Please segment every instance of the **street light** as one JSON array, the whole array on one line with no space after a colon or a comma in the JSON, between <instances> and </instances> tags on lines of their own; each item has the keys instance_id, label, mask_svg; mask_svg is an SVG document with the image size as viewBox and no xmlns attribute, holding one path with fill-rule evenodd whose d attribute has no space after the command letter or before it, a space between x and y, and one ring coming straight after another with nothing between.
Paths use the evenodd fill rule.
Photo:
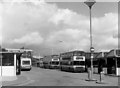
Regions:
<instances>
[{"instance_id":1,"label":"street light","mask_svg":"<svg viewBox=\"0 0 120 88\"><path fill-rule=\"evenodd\" d=\"M64 42L65 41L59 40L58 39L58 43L61 44ZM59 53L61 53L62 47L62 45L61 45L59 51Z\"/></svg>"},{"instance_id":2,"label":"street light","mask_svg":"<svg viewBox=\"0 0 120 88\"><path fill-rule=\"evenodd\" d=\"M1 85L0 85L2 88L2 57L3 59L2 54L2 47L0 45L0 62L1 66L0 64L1 68L1 75L0 73L1 77L0 75Z\"/></svg>"},{"instance_id":3,"label":"street light","mask_svg":"<svg viewBox=\"0 0 120 88\"><path fill-rule=\"evenodd\" d=\"M94 79L92 79L93 71L93 57L94 49L92 45L92 25L91 12L92 7L96 2L93 0L88 0L84 2L89 8L90 12L90 50L91 58L90 56L91 60L91 73L90 71L88 75L91 75L89 77L89 81L94 81Z\"/></svg>"}]
</instances>

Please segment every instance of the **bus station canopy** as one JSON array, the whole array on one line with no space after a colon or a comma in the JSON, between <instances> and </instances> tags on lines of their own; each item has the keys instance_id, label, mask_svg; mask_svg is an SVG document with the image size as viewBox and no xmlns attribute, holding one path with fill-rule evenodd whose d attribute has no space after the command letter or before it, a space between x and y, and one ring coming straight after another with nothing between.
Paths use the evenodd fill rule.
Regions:
<instances>
[{"instance_id":1,"label":"bus station canopy","mask_svg":"<svg viewBox=\"0 0 120 88\"><path fill-rule=\"evenodd\" d=\"M86 52L85 54L85 58L89 60L90 60L91 56L91 53L90 52ZM94 58L93 59L95 60L97 55L101 52L94 52L93 55Z\"/></svg>"},{"instance_id":2,"label":"bus station canopy","mask_svg":"<svg viewBox=\"0 0 120 88\"><path fill-rule=\"evenodd\" d=\"M120 49L114 49L110 51L107 55L107 57L120 57Z\"/></svg>"},{"instance_id":3,"label":"bus station canopy","mask_svg":"<svg viewBox=\"0 0 120 88\"><path fill-rule=\"evenodd\" d=\"M95 58L102 58L107 57L105 56L109 53L107 52L100 52L98 55L97 54Z\"/></svg>"}]
</instances>

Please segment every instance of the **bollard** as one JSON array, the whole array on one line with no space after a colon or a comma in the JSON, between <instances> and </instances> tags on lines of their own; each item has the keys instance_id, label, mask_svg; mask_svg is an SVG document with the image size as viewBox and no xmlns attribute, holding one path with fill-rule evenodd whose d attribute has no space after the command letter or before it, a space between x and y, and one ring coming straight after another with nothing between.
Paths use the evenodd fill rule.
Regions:
<instances>
[{"instance_id":1,"label":"bollard","mask_svg":"<svg viewBox=\"0 0 120 88\"><path fill-rule=\"evenodd\" d=\"M85 80L88 81L95 81L97 80L92 78L92 73L91 69L88 69L88 79Z\"/></svg>"},{"instance_id":2,"label":"bollard","mask_svg":"<svg viewBox=\"0 0 120 88\"><path fill-rule=\"evenodd\" d=\"M102 82L103 78L103 72L100 72L100 82Z\"/></svg>"},{"instance_id":3,"label":"bollard","mask_svg":"<svg viewBox=\"0 0 120 88\"><path fill-rule=\"evenodd\" d=\"M104 71L101 71L100 73L100 77L99 81L98 81L95 83L101 84L105 84L104 80L103 82L104 76Z\"/></svg>"},{"instance_id":4,"label":"bollard","mask_svg":"<svg viewBox=\"0 0 120 88\"><path fill-rule=\"evenodd\" d=\"M88 73L88 79L91 80L91 70L89 68Z\"/></svg>"}]
</instances>

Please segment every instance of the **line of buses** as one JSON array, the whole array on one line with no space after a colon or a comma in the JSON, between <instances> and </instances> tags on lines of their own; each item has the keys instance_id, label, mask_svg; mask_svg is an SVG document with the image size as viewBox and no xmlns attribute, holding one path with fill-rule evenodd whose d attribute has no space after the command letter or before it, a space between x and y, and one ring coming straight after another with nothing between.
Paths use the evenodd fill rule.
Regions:
<instances>
[{"instance_id":1,"label":"line of buses","mask_svg":"<svg viewBox=\"0 0 120 88\"><path fill-rule=\"evenodd\" d=\"M62 53L59 55L50 55L44 56L44 57L40 59L39 63L39 67L43 68L54 69L60 69L62 71L80 72L85 72L89 70L87 69L89 69L91 65L91 61L90 56L91 58L91 53L89 52L79 51L75 50L77 51L73 51ZM107 52L94 52L93 54L93 58L94 56L93 61L94 73L101 73L99 72L104 71L106 75L107 74L113 74L120 75L120 49L114 49Z\"/></svg>"},{"instance_id":2,"label":"line of buses","mask_svg":"<svg viewBox=\"0 0 120 88\"><path fill-rule=\"evenodd\" d=\"M62 71L81 72L86 72L87 70L91 65L91 63L90 58L91 54L90 52L78 51L73 51L61 53L60 55L49 55L42 57L44 58L39 58L33 57L32 53L33 51L29 49L6 49L8 53L9 52L20 52L21 55L17 55L16 62L16 71L19 72L24 69L27 70L31 70L32 66L34 66L34 62L38 66L42 68L55 69L59 69ZM93 64L94 68L93 70L97 72L95 73L99 73L102 69L104 70L106 74L113 74L120 75L120 49L114 49L107 52L94 52L93 55ZM4 57L2 59L2 65L5 66L10 66L14 65L14 63L13 58L8 58L7 53L6 53Z\"/></svg>"},{"instance_id":3,"label":"line of buses","mask_svg":"<svg viewBox=\"0 0 120 88\"><path fill-rule=\"evenodd\" d=\"M63 71L67 71L78 72L84 72L85 70L85 53L82 51L72 51L70 52L62 53L59 55L52 55L44 56L40 62L39 66L42 68L57 69L59 69Z\"/></svg>"}]
</instances>

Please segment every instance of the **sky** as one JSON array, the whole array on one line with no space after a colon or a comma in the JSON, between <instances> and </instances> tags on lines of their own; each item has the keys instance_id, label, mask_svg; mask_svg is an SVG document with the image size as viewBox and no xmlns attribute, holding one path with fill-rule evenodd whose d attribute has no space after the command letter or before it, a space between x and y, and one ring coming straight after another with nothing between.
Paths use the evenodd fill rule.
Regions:
<instances>
[{"instance_id":1,"label":"sky","mask_svg":"<svg viewBox=\"0 0 120 88\"><path fill-rule=\"evenodd\" d=\"M82 2L46 2L43 0L4 0L0 2L0 42L3 48L19 48L23 47L28 48L34 50L34 54L36 55L40 55L42 56L50 54L59 54L59 53L68 51L73 50L78 50L89 51L90 47L90 32L89 21L90 23L89 14L89 8ZM109 50L118 48L118 3L116 2L96 2L92 8L92 25L93 45L94 49L95 47L95 52L102 51L111 51Z\"/></svg>"}]
</instances>

